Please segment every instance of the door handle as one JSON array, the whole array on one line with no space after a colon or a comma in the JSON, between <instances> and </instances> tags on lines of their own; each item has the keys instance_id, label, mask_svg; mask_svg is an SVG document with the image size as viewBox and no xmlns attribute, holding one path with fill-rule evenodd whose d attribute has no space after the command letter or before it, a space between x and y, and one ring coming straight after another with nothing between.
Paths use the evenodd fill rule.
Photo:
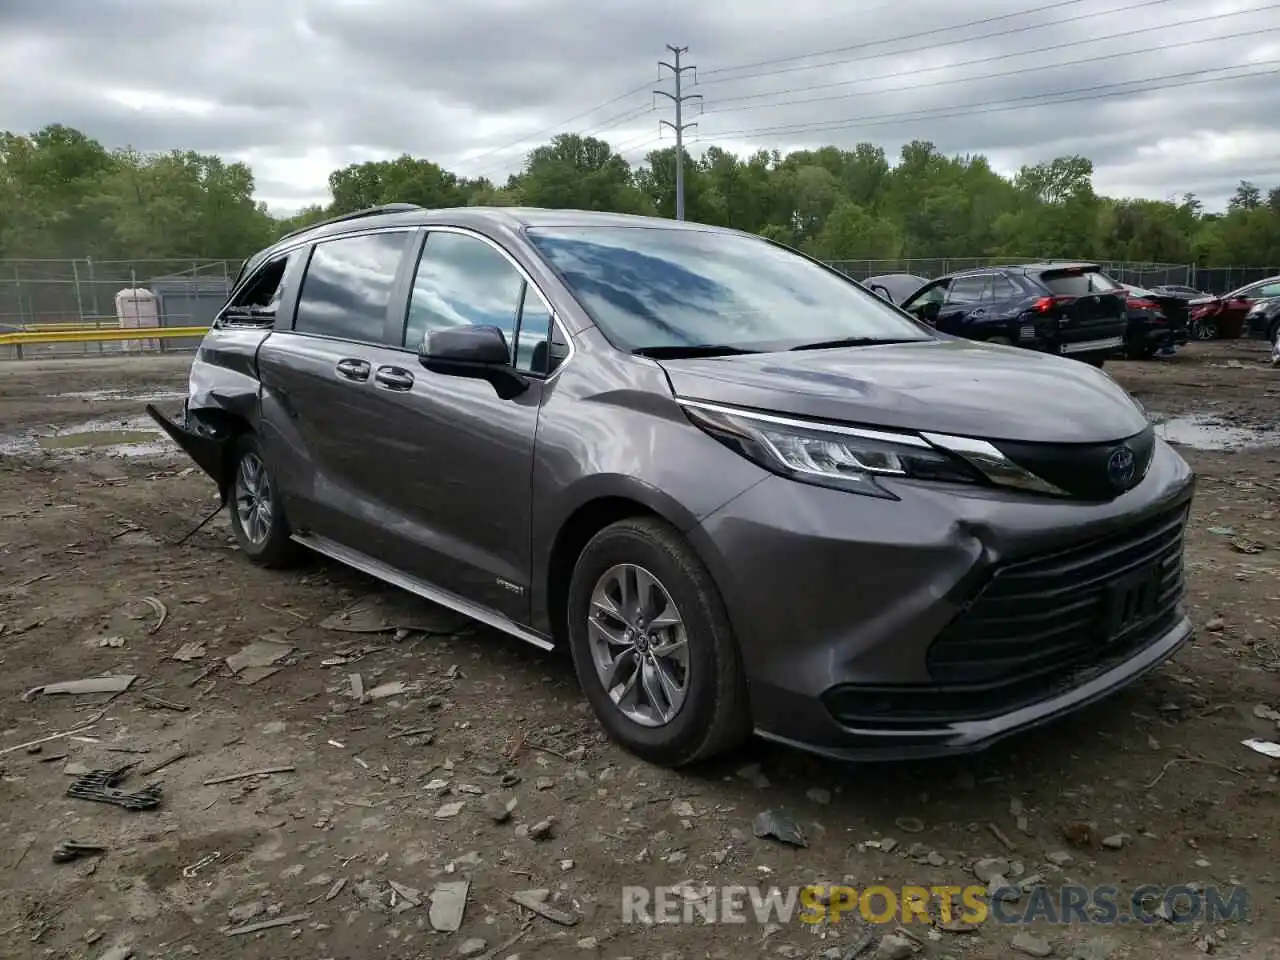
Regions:
<instances>
[{"instance_id":1,"label":"door handle","mask_svg":"<svg viewBox=\"0 0 1280 960\"><path fill-rule=\"evenodd\" d=\"M414 377L409 371L396 367L383 366L379 367L375 375L375 379L378 384L391 390L404 391L410 390L414 383Z\"/></svg>"},{"instance_id":2,"label":"door handle","mask_svg":"<svg viewBox=\"0 0 1280 960\"><path fill-rule=\"evenodd\" d=\"M370 371L370 364L366 361L358 359L347 358L338 361L335 368L340 377L354 381L367 381Z\"/></svg>"}]
</instances>

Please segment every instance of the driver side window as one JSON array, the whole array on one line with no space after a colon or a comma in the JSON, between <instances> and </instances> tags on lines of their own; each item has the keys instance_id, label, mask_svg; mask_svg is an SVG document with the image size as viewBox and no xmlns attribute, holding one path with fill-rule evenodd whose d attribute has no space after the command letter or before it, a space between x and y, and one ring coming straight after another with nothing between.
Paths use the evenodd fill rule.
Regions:
<instances>
[{"instance_id":1,"label":"driver side window","mask_svg":"<svg viewBox=\"0 0 1280 960\"><path fill-rule=\"evenodd\" d=\"M498 250L476 237L453 232L432 231L428 235L415 273L402 346L415 350L429 332L465 324L496 326L503 332L510 352L513 348L518 314L523 290L523 278Z\"/></svg>"}]
</instances>

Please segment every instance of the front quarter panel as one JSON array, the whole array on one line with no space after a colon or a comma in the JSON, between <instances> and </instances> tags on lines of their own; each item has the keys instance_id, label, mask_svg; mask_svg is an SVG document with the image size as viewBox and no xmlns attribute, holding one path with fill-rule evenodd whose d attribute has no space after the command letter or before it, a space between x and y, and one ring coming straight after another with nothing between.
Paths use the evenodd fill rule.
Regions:
<instances>
[{"instance_id":1,"label":"front quarter panel","mask_svg":"<svg viewBox=\"0 0 1280 960\"><path fill-rule=\"evenodd\" d=\"M532 480L533 622L539 629L548 629L548 563L559 532L575 513L595 501L613 497L631 500L660 516L682 531L690 531L705 517L768 476L766 472L713 440L690 422L675 402L667 375L655 361L616 352L593 327L578 333L575 357L547 387L539 419Z\"/></svg>"}]
</instances>

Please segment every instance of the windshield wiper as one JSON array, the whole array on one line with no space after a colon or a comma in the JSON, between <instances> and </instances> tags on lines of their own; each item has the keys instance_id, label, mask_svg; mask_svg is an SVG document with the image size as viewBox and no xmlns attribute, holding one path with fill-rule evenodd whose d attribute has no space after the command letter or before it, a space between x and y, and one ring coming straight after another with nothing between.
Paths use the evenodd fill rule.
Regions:
<instances>
[{"instance_id":1,"label":"windshield wiper","mask_svg":"<svg viewBox=\"0 0 1280 960\"><path fill-rule=\"evenodd\" d=\"M762 351L741 348L725 345L704 345L666 345L636 348L630 352L636 355L657 359L676 359L744 355L758 353Z\"/></svg>"},{"instance_id":2,"label":"windshield wiper","mask_svg":"<svg viewBox=\"0 0 1280 960\"><path fill-rule=\"evenodd\" d=\"M923 338L883 338L861 337L850 337L846 338L812 342L802 344L788 348L793 351L825 349L847 347L889 345L903 343L923 342Z\"/></svg>"}]
</instances>

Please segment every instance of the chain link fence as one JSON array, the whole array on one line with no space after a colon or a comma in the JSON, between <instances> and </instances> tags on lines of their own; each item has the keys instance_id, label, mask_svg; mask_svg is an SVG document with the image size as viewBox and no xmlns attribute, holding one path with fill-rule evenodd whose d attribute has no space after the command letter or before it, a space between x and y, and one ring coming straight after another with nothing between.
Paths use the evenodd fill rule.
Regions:
<instances>
[{"instance_id":1,"label":"chain link fence","mask_svg":"<svg viewBox=\"0 0 1280 960\"><path fill-rule=\"evenodd\" d=\"M0 260L0 332L45 331L66 328L117 328L122 326L115 299L124 290L145 289L154 295L158 314L155 322L162 327L207 325L227 297L241 261L172 259L102 260L86 259ZM0 357L33 359L118 353L141 346L146 350L190 349L194 344L188 341L142 340L132 341L59 343L0 348Z\"/></svg>"}]
</instances>

